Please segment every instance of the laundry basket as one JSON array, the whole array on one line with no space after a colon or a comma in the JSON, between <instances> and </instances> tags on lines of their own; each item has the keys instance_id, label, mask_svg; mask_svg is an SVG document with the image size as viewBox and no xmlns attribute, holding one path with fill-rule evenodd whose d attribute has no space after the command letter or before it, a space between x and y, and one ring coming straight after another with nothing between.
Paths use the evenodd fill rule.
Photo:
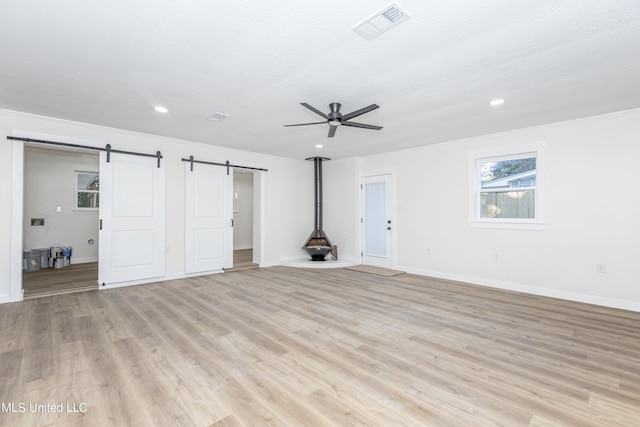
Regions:
<instances>
[{"instance_id":1,"label":"laundry basket","mask_svg":"<svg viewBox=\"0 0 640 427\"><path fill-rule=\"evenodd\" d=\"M32 272L39 271L41 267L41 256L39 251L34 251L28 250L30 251L23 251L23 272Z\"/></svg>"}]
</instances>

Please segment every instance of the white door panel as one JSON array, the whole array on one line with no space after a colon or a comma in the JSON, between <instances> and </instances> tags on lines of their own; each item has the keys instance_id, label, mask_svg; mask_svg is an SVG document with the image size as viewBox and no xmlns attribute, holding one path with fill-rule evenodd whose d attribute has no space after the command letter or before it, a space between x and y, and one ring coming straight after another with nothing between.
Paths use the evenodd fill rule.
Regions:
<instances>
[{"instance_id":1,"label":"white door panel","mask_svg":"<svg viewBox=\"0 0 640 427\"><path fill-rule=\"evenodd\" d=\"M231 173L227 174L227 168L210 165L194 163L191 171L191 163L185 163L186 185L185 198L185 273L193 273L217 270L233 267L232 199L232 187L233 181Z\"/></svg>"},{"instance_id":2,"label":"white door panel","mask_svg":"<svg viewBox=\"0 0 640 427\"><path fill-rule=\"evenodd\" d=\"M224 245L221 243L224 242L226 229L221 228L213 229L201 228L195 233L195 252L196 260L200 261L217 258L219 259L224 257Z\"/></svg>"},{"instance_id":3,"label":"white door panel","mask_svg":"<svg viewBox=\"0 0 640 427\"><path fill-rule=\"evenodd\" d=\"M379 176L367 177L362 179L362 208L363 212L362 231L363 240L362 245L362 264L377 266L391 269L391 230L392 232L390 201L390 175L381 175Z\"/></svg>"},{"instance_id":4,"label":"white door panel","mask_svg":"<svg viewBox=\"0 0 640 427\"><path fill-rule=\"evenodd\" d=\"M113 170L113 192L119 196L113 198L113 216L117 218L140 218L147 219L153 217L154 213L153 196L153 185L154 173L153 169L158 167L155 160L151 160L151 164L140 164L131 160L118 162L116 159L112 166Z\"/></svg>"},{"instance_id":5,"label":"white door panel","mask_svg":"<svg viewBox=\"0 0 640 427\"><path fill-rule=\"evenodd\" d=\"M102 152L100 158L100 219L101 223L99 257L99 283L110 284L148 279L164 276L165 272L165 172L163 162L159 168L156 158L110 153L110 162L106 162L106 153Z\"/></svg>"},{"instance_id":6,"label":"white door panel","mask_svg":"<svg viewBox=\"0 0 640 427\"><path fill-rule=\"evenodd\" d=\"M112 232L112 247L119 249L112 252L112 265L117 268L150 265L153 263L153 230L140 230L131 229L127 230L117 230Z\"/></svg>"}]
</instances>

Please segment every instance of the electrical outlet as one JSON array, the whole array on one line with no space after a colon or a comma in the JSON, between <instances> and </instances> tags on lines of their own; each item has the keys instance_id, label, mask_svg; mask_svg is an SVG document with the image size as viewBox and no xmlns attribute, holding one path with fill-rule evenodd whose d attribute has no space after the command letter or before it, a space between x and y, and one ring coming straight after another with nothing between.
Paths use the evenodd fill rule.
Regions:
<instances>
[{"instance_id":1,"label":"electrical outlet","mask_svg":"<svg viewBox=\"0 0 640 427\"><path fill-rule=\"evenodd\" d=\"M59 213L63 212L62 211L62 207L61 206L57 206L56 208L56 212Z\"/></svg>"},{"instance_id":2,"label":"electrical outlet","mask_svg":"<svg viewBox=\"0 0 640 427\"><path fill-rule=\"evenodd\" d=\"M596 272L599 273L606 273L606 265L604 264L597 264L596 267Z\"/></svg>"},{"instance_id":3,"label":"electrical outlet","mask_svg":"<svg viewBox=\"0 0 640 427\"><path fill-rule=\"evenodd\" d=\"M492 261L494 262L498 262L499 260L499 255L497 254L493 254L492 257Z\"/></svg>"}]
</instances>

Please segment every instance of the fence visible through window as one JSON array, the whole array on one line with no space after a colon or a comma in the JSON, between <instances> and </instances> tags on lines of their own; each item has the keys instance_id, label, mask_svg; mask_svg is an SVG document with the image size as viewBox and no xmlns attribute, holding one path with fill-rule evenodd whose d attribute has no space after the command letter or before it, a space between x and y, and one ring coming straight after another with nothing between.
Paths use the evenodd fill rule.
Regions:
<instances>
[{"instance_id":1,"label":"fence visible through window","mask_svg":"<svg viewBox=\"0 0 640 427\"><path fill-rule=\"evenodd\" d=\"M514 219L536 219L536 157L526 157L503 159L498 158L488 159L479 160L480 180L480 218L487 219L493 218Z\"/></svg>"}]
</instances>

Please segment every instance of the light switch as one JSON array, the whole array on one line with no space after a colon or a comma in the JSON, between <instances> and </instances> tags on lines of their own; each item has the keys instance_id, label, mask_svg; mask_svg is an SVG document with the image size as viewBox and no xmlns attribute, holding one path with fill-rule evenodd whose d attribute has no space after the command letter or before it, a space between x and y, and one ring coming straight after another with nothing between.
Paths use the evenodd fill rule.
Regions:
<instances>
[{"instance_id":1,"label":"light switch","mask_svg":"<svg viewBox=\"0 0 640 427\"><path fill-rule=\"evenodd\" d=\"M63 212L62 211L62 207L61 206L57 206L56 208L56 212L59 213Z\"/></svg>"}]
</instances>

